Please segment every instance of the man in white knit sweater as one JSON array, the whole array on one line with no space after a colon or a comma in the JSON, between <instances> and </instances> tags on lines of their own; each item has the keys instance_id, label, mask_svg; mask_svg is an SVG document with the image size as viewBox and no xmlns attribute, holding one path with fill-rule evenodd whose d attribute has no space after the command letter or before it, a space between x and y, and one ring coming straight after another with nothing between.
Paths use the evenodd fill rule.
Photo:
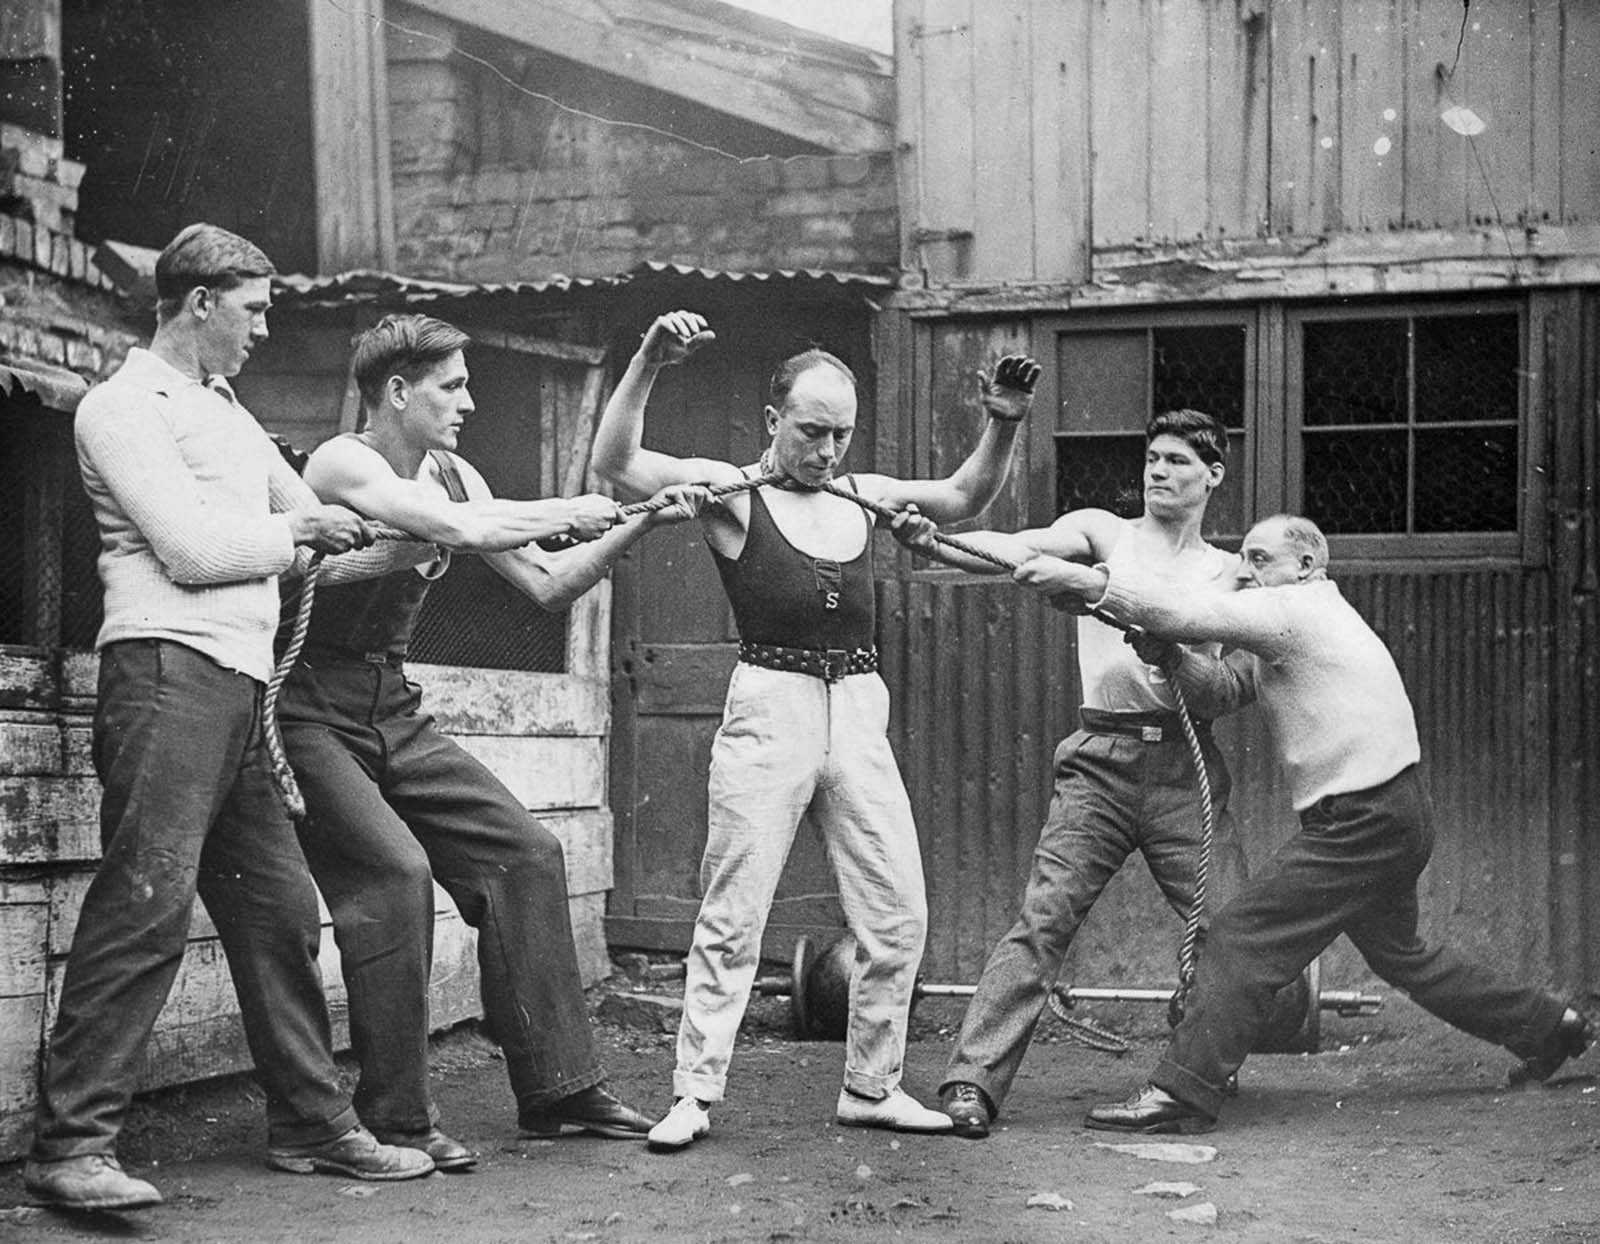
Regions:
<instances>
[{"instance_id":1,"label":"man in white knit sweater","mask_svg":"<svg viewBox=\"0 0 1600 1244\"><path fill-rule=\"evenodd\" d=\"M23 1177L29 1191L47 1203L79 1210L128 1209L160 1202L156 1188L121 1171L114 1152L145 1046L182 961L194 896L204 899L227 956L258 1078L267 1094L269 1165L298 1173L325 1170L363 1179L402 1179L427 1174L434 1164L420 1151L380 1145L358 1123L337 1077L317 957L320 929L315 891L287 815L276 797L262 741L260 709L278 611L277 575L304 568L309 549L334 554L371 544L372 531L348 508L320 504L226 385L266 334L272 264L252 243L211 225L193 225L180 232L156 261L157 327L149 350L135 349L115 375L85 396L74 421L81 472L102 534L99 567L105 590L93 756L102 785L102 862L82 906L63 981L59 1011L42 1075L34 1143ZM328 564L332 579L364 573L358 553Z\"/></svg>"},{"instance_id":2,"label":"man in white knit sweater","mask_svg":"<svg viewBox=\"0 0 1600 1244\"><path fill-rule=\"evenodd\" d=\"M1524 1061L1517 1075L1544 1080L1587 1047L1593 1033L1589 1020L1558 997L1478 964L1449 946L1429 946L1418 933L1417 879L1429 860L1434 836L1429 798L1418 771L1420 749L1412 707L1389 650L1326 576L1327 543L1319 529L1305 518L1279 514L1256 525L1242 543L1237 593L1198 593L1128 567L1085 566L1042 556L1022 565L1015 578L1048 594L1068 593L1166 641L1220 642L1232 650L1221 660L1171 643L1144 642L1144 655L1168 668L1203 715L1212 716L1253 701L1263 710L1302 829L1280 849L1269 872L1252 877L1215 918L1183 1019L1149 1083L1124 1102L1097 1106L1087 1116L1088 1127L1124 1132L1203 1132L1215 1125L1225 1082L1251 1050L1276 990L1293 980L1340 933L1346 934L1377 974L1435 1015L1473 1035L1503 1045Z\"/></svg>"}]
</instances>

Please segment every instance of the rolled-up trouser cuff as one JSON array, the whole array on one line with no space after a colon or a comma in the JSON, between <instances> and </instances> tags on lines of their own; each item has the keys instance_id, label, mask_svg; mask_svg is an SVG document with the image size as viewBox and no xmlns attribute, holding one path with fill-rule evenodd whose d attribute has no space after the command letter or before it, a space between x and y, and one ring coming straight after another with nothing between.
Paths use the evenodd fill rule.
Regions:
<instances>
[{"instance_id":1,"label":"rolled-up trouser cuff","mask_svg":"<svg viewBox=\"0 0 1600 1244\"><path fill-rule=\"evenodd\" d=\"M347 1107L328 1120L317 1122L304 1121L293 1123L269 1123L268 1134L269 1147L288 1147L319 1144L339 1138L361 1123L353 1108Z\"/></svg>"},{"instance_id":2,"label":"rolled-up trouser cuff","mask_svg":"<svg viewBox=\"0 0 1600 1244\"><path fill-rule=\"evenodd\" d=\"M882 1100L895 1090L901 1082L901 1075L898 1071L892 1074L867 1074L846 1067L843 1079L844 1088L855 1095L872 1100Z\"/></svg>"},{"instance_id":3,"label":"rolled-up trouser cuff","mask_svg":"<svg viewBox=\"0 0 1600 1244\"><path fill-rule=\"evenodd\" d=\"M681 1071L674 1071L672 1087L674 1098L693 1097L704 1103L720 1102L725 1098L726 1078Z\"/></svg>"},{"instance_id":4,"label":"rolled-up trouser cuff","mask_svg":"<svg viewBox=\"0 0 1600 1244\"><path fill-rule=\"evenodd\" d=\"M1163 1058L1150 1078L1152 1084L1189 1106L1200 1111L1214 1120L1219 1113L1224 1099L1223 1088L1219 1085L1211 1085L1180 1065Z\"/></svg>"},{"instance_id":5,"label":"rolled-up trouser cuff","mask_svg":"<svg viewBox=\"0 0 1600 1244\"><path fill-rule=\"evenodd\" d=\"M540 1111L567 1097L604 1083L606 1078L603 1068L596 1066L587 1072L569 1077L554 1085L543 1086L540 1090L517 1093L519 1116Z\"/></svg>"}]
</instances>

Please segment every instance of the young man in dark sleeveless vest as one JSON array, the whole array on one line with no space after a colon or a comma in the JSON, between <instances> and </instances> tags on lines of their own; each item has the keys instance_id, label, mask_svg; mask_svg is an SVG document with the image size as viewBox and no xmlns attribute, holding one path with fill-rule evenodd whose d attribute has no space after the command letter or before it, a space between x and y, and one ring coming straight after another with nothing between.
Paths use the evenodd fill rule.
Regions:
<instances>
[{"instance_id":1,"label":"young man in dark sleeveless vest","mask_svg":"<svg viewBox=\"0 0 1600 1244\"><path fill-rule=\"evenodd\" d=\"M658 1151L681 1148L709 1131L709 1104L723 1098L732 1048L750 994L767 915L801 816L808 812L827 842L845 913L858 947L851 988L844 1079L835 1114L841 1124L911 1131L948 1131L949 1118L922 1106L900 1088L909 1004L926 931L926 905L919 849L910 806L886 737L889 694L876 672L871 556L872 519L851 501L822 492L849 446L858 409L854 377L842 361L821 350L806 351L778 367L765 417L771 443L759 466L671 456L641 448L644 408L659 368L679 362L713 337L701 316L681 310L655 319L601 418L594 449L595 469L634 496L680 482L724 483L776 471L795 485L735 495L701 517L733 608L742 642L711 759L708 838L701 871L705 889L690 954L673 1089L678 1102L648 1138ZM1028 411L1038 368L1013 355L982 379L984 405L991 417L974 451L948 479L903 481L875 474L844 478L864 498L897 508L914 505L943 522L968 518L992 501L1006 475L1018 426Z\"/></svg>"},{"instance_id":2,"label":"young man in dark sleeveless vest","mask_svg":"<svg viewBox=\"0 0 1600 1244\"><path fill-rule=\"evenodd\" d=\"M488 770L433 726L403 668L410 633L431 581L446 570L452 552L475 552L541 607L562 608L602 579L619 555L654 525L690 518L701 496L688 488L675 506L624 523L617 502L599 495L529 501L494 499L480 474L454 452L461 423L473 413L462 331L430 317L392 314L356 339L353 364L366 418L364 430L328 441L311 455L304 477L319 494L439 545L432 562L347 588L322 588L317 595L301 660L284 685L279 713L286 748L308 807L301 843L331 913L348 989L351 1039L362 1069L354 1103L379 1137L405 1137L446 1171L472 1165L477 1155L441 1131L427 1083L427 995L432 945L433 880L451 895L466 922L476 928L485 1019L503 1049L524 1135L555 1136L567 1125L612 1138L641 1138L653 1122L607 1092L595 1052L573 942L561 845ZM562 533L585 542L547 554L529 542ZM397 565L416 560L414 545L395 544Z\"/></svg>"},{"instance_id":3,"label":"young man in dark sleeveless vest","mask_svg":"<svg viewBox=\"0 0 1600 1244\"><path fill-rule=\"evenodd\" d=\"M1090 616L1078 618L1077 649L1083 695L1081 729L1059 744L1054 757L1055 793L1037 846L1017 921L992 952L969 1005L940 1091L958 1136L982 1139L1010 1090L1073 938L1100 894L1132 852L1140 851L1169 905L1185 919L1193 903L1201 830L1193 764L1166 680L1113 628ZM961 539L1020 565L1040 553L1113 565L1152 566L1194 590L1219 583L1225 591L1238 558L1205 542L1200 534L1209 499L1224 478L1227 432L1210 414L1186 410L1160 413L1146 427L1143 514L1132 521L1092 507L1065 513L1047 528L1010 533L968 532ZM1244 856L1226 809L1231 780L1205 721L1197 721L1217 811L1208 910L1236 888L1245 871ZM915 548L978 573L999 573L994 566L921 539L908 523L901 528Z\"/></svg>"}]
</instances>

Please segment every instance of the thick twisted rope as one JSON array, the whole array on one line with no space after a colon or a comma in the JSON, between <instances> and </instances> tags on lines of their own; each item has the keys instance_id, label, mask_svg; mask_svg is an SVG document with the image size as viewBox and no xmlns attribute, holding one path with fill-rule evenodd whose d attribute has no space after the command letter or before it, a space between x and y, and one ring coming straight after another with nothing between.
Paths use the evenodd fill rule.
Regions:
<instances>
[{"instance_id":1,"label":"thick twisted rope","mask_svg":"<svg viewBox=\"0 0 1600 1244\"><path fill-rule=\"evenodd\" d=\"M301 583L295 619L290 639L267 684L263 698L263 733L273 780L281 801L291 818L298 823L306 817L306 805L286 753L277 713L277 706L282 687L297 662L307 637L311 612L325 554L315 553L310 560ZM775 474L764 475L709 487L708 495L714 499L780 482L783 477ZM677 503L671 496L659 496L648 500L621 506L620 511L624 519L659 511ZM387 524L368 522L376 540L418 542L420 537Z\"/></svg>"},{"instance_id":2,"label":"thick twisted rope","mask_svg":"<svg viewBox=\"0 0 1600 1244\"><path fill-rule=\"evenodd\" d=\"M1200 799L1202 832L1200 856L1196 866L1194 894L1187 917L1179 952L1179 987L1174 1004L1179 1007L1194 977L1210 862L1215 812L1204 751L1181 687L1173 677L1168 683L1195 770ZM933 535L935 542L1013 574L1020 564L947 533L935 531ZM891 520L899 516L899 511L829 481L819 486L820 490L850 501L873 514ZM1131 626L1103 610L1089 609L1089 614L1105 624L1125 632L1134 630Z\"/></svg>"}]
</instances>

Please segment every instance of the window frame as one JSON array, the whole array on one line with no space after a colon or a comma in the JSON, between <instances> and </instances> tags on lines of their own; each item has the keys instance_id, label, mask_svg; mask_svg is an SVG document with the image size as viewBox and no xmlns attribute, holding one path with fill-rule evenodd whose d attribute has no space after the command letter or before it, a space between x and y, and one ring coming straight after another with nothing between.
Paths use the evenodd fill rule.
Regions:
<instances>
[{"instance_id":1,"label":"window frame","mask_svg":"<svg viewBox=\"0 0 1600 1244\"><path fill-rule=\"evenodd\" d=\"M1238 327L1244 330L1243 452L1234 438L1230 444L1226 486L1242 486L1240 512L1248 524L1264 491L1271 496L1275 490L1267 465L1279 454L1281 439L1262 416L1262 308L1254 304L1084 312L1043 316L1034 325L1033 351L1043 366L1030 433L1028 507L1038 526L1056 518L1056 437L1078 439L1112 436L1120 433L1061 429L1061 383L1056 365L1057 343L1061 336L1126 331L1154 332L1170 328ZM1144 382L1148 402L1154 390L1154 350L1148 350ZM1223 547L1236 548L1243 531L1207 537Z\"/></svg>"},{"instance_id":2,"label":"window frame","mask_svg":"<svg viewBox=\"0 0 1600 1244\"><path fill-rule=\"evenodd\" d=\"M1517 424L1518 481L1517 530L1509 532L1329 534L1330 559L1335 563L1421 561L1431 563L1485 562L1535 564L1542 548L1540 520L1545 495L1541 446L1530 425L1530 307L1525 296L1436 299L1374 300L1283 307L1283 366L1262 372L1263 384L1270 375L1282 375L1280 390L1284 402L1283 493L1286 509L1299 510L1304 502L1304 326L1309 323L1453 317L1468 314L1514 314L1518 317ZM1415 428L1414 376L1407 375L1407 429Z\"/></svg>"}]
</instances>

